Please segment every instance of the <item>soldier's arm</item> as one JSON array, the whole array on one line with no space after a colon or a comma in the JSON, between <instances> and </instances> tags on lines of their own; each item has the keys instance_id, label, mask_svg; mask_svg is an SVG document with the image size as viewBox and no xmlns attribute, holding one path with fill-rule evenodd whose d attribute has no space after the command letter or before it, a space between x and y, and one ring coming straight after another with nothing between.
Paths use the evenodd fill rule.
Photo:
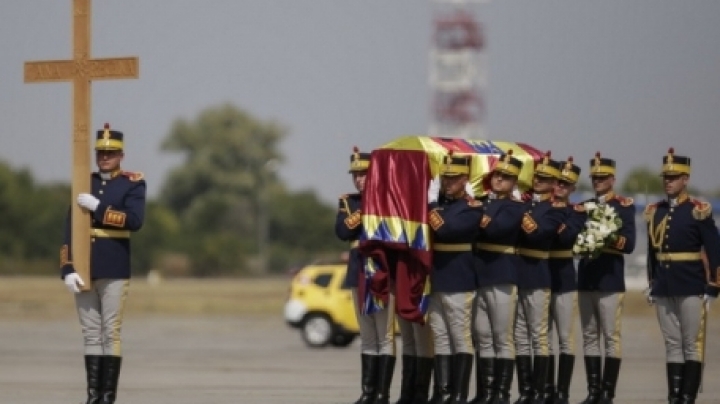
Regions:
<instances>
[{"instance_id":1,"label":"soldier's arm","mask_svg":"<svg viewBox=\"0 0 720 404\"><path fill-rule=\"evenodd\" d=\"M480 222L481 231L488 237L503 237L516 231L520 225L522 218L522 213L524 209L524 204L516 201L511 201L497 211L493 218L484 214Z\"/></svg>"},{"instance_id":2,"label":"soldier's arm","mask_svg":"<svg viewBox=\"0 0 720 404\"><path fill-rule=\"evenodd\" d=\"M359 210L352 212L347 196L339 198L337 216L336 214L335 231L336 235L340 240L349 241L357 239L361 229L361 214Z\"/></svg>"},{"instance_id":3,"label":"soldier's arm","mask_svg":"<svg viewBox=\"0 0 720 404\"><path fill-rule=\"evenodd\" d=\"M66 217L64 233L64 241L62 246L60 250L60 263L61 277L63 278L67 275L75 271L72 263L71 244L71 209L69 209Z\"/></svg>"},{"instance_id":4,"label":"soldier's arm","mask_svg":"<svg viewBox=\"0 0 720 404\"><path fill-rule=\"evenodd\" d=\"M560 229L566 215L564 207L551 207L540 215L536 216L526 213L522 223L522 228L526 235L527 240L532 242L554 237Z\"/></svg>"},{"instance_id":5,"label":"soldier's arm","mask_svg":"<svg viewBox=\"0 0 720 404\"><path fill-rule=\"evenodd\" d=\"M125 230L136 231L142 227L145 213L146 195L146 185L144 180L139 180L132 186L126 194L123 201L123 206L113 206L100 202L96 210L92 213L95 220L105 226L110 226Z\"/></svg>"},{"instance_id":6,"label":"soldier's arm","mask_svg":"<svg viewBox=\"0 0 720 404\"><path fill-rule=\"evenodd\" d=\"M558 232L558 242L564 245L574 242L579 234L584 228L586 220L586 214L583 212L578 212L571 208L571 209L566 210L566 217Z\"/></svg>"},{"instance_id":7,"label":"soldier's arm","mask_svg":"<svg viewBox=\"0 0 720 404\"><path fill-rule=\"evenodd\" d=\"M622 225L619 231L619 235L613 245L609 246L625 254L629 254L633 252L635 247L636 239L635 208L635 204L630 204L626 206L618 206L616 210L619 216L622 221Z\"/></svg>"},{"instance_id":8,"label":"soldier's arm","mask_svg":"<svg viewBox=\"0 0 720 404\"><path fill-rule=\"evenodd\" d=\"M718 272L720 272L720 235L714 221L712 216L711 205L704 203L694 209L693 214L698 223L704 249L706 255L709 268L708 278L710 293L716 296L720 287L720 279Z\"/></svg>"},{"instance_id":9,"label":"soldier's arm","mask_svg":"<svg viewBox=\"0 0 720 404\"><path fill-rule=\"evenodd\" d=\"M457 237L464 237L475 238L479 230L478 224L480 223L484 210L481 206L466 206L459 210L449 212L445 210L431 210L431 216L437 215L434 219L431 217L431 225L437 236L442 238Z\"/></svg>"}]
</instances>

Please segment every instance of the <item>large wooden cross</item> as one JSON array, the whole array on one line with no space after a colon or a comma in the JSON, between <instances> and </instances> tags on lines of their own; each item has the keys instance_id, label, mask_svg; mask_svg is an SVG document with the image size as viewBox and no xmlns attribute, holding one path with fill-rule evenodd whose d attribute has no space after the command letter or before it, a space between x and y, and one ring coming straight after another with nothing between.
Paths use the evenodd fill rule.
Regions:
<instances>
[{"instance_id":1,"label":"large wooden cross","mask_svg":"<svg viewBox=\"0 0 720 404\"><path fill-rule=\"evenodd\" d=\"M24 63L24 78L26 83L68 81L73 82L72 157L72 225L72 258L75 269L85 282L84 290L88 290L91 284L90 267L90 223L89 213L80 208L75 201L78 193L91 193L91 84L92 80L109 79L124 79L139 78L139 59L134 57L91 59L91 0L72 0L73 12L73 58L69 60L35 61Z\"/></svg>"}]
</instances>

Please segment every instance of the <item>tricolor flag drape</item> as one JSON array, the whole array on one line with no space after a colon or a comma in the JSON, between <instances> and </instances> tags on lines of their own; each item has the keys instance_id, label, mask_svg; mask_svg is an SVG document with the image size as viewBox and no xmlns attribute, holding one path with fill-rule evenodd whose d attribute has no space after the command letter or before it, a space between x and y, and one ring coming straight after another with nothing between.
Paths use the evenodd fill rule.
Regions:
<instances>
[{"instance_id":1,"label":"tricolor flag drape","mask_svg":"<svg viewBox=\"0 0 720 404\"><path fill-rule=\"evenodd\" d=\"M361 271L359 295L364 297L361 312L367 314L384 308L391 289L395 295L396 310L399 316L409 321L423 323L427 304L427 294L426 285L431 263L431 253L429 241L430 232L428 224L428 202L427 191L431 176L429 161L424 151L402 151L377 149L373 151L363 196L363 233L360 239L360 249L366 258L365 271Z\"/></svg>"}]
</instances>

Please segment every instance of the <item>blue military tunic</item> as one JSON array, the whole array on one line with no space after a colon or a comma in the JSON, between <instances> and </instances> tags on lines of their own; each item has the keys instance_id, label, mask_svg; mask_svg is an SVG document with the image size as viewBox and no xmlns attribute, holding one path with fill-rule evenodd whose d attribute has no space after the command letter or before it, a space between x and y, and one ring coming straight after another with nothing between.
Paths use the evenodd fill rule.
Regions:
<instances>
[{"instance_id":1,"label":"blue military tunic","mask_svg":"<svg viewBox=\"0 0 720 404\"><path fill-rule=\"evenodd\" d=\"M667 200L646 207L645 218L648 223L648 268L653 296L680 296L701 295L705 293L715 294L715 290L708 291L706 287L708 283L703 262L701 258L701 250L704 246L710 268L710 280L711 286L717 282L717 272L720 267L720 237L712 216L711 206L707 203L682 195L677 199L677 206L672 206Z\"/></svg>"},{"instance_id":2,"label":"blue military tunic","mask_svg":"<svg viewBox=\"0 0 720 404\"><path fill-rule=\"evenodd\" d=\"M524 203L525 210L521 224L522 231L520 235L518 246L518 252L521 259L518 269L518 289L548 289L552 286L548 261L550 248L565 218L566 202L554 202L551 198L551 194L541 196L541 200L531 200Z\"/></svg>"},{"instance_id":3,"label":"blue military tunic","mask_svg":"<svg viewBox=\"0 0 720 404\"><path fill-rule=\"evenodd\" d=\"M335 226L335 232L338 238L341 240L350 242L351 247L348 260L346 276L342 286L345 288L351 288L358 287L360 271L362 267L362 257L358 249L359 245L358 240L362 232L362 218L361 214L362 200L362 195L358 193L341 196L339 200L339 204Z\"/></svg>"},{"instance_id":4,"label":"blue military tunic","mask_svg":"<svg viewBox=\"0 0 720 404\"><path fill-rule=\"evenodd\" d=\"M111 178L106 180L102 179L99 173L92 173L91 178L92 193L100 202L95 211L91 213L91 248L90 267L92 279L128 279L131 275L131 262L130 233L141 229L144 219L146 195L146 184L141 173L125 172L118 171L111 174ZM69 214L66 221L65 242L61 250L61 269L63 277L73 271L71 249L71 220Z\"/></svg>"},{"instance_id":5,"label":"blue military tunic","mask_svg":"<svg viewBox=\"0 0 720 404\"><path fill-rule=\"evenodd\" d=\"M433 230L433 261L430 279L432 292L449 293L466 292L473 291L477 288L476 283L475 264L472 251L474 241L479 231L479 226L483 213L482 203L469 197L459 199L445 200L430 204L429 223Z\"/></svg>"},{"instance_id":6,"label":"blue military tunic","mask_svg":"<svg viewBox=\"0 0 720 404\"><path fill-rule=\"evenodd\" d=\"M584 227L586 219L586 214L580 211L576 211L571 204L566 209L566 217L551 245L549 262L551 278L551 291L555 293L562 293L577 290L577 274L574 261L572 249L578 235Z\"/></svg>"},{"instance_id":7,"label":"blue military tunic","mask_svg":"<svg viewBox=\"0 0 720 404\"><path fill-rule=\"evenodd\" d=\"M480 223L480 231L477 238L476 260L478 261L477 270L477 283L479 288L497 285L510 284L517 285L517 268L519 264L519 258L515 253L516 246L521 230L520 226L524 212L524 206L522 202L504 196L496 198L490 194L479 199L484 204L484 214Z\"/></svg>"},{"instance_id":8,"label":"blue military tunic","mask_svg":"<svg viewBox=\"0 0 720 404\"><path fill-rule=\"evenodd\" d=\"M619 231L619 237L613 246L608 246L605 251L596 258L591 260L586 258L581 259L578 268L578 291L625 292L624 273L624 254L629 254L633 252L636 240L635 215L635 206L632 199L610 193L605 196L605 202L613 207L622 221L622 225ZM588 201L598 203L597 197ZM582 210L582 206L578 206L578 210Z\"/></svg>"}]
</instances>

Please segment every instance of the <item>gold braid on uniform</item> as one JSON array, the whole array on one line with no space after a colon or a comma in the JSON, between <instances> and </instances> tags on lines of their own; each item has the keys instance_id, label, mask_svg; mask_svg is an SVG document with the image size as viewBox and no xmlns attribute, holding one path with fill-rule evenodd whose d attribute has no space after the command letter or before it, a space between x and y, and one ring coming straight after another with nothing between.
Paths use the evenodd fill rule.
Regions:
<instances>
[{"instance_id":1,"label":"gold braid on uniform","mask_svg":"<svg viewBox=\"0 0 720 404\"><path fill-rule=\"evenodd\" d=\"M124 212L111 209L109 206L104 215L102 224L117 227L124 227L126 219L127 214Z\"/></svg>"},{"instance_id":2,"label":"gold braid on uniform","mask_svg":"<svg viewBox=\"0 0 720 404\"><path fill-rule=\"evenodd\" d=\"M69 246L66 244L61 247L60 252L60 266L61 268L66 265L72 264L72 263L69 259Z\"/></svg>"},{"instance_id":3,"label":"gold braid on uniform","mask_svg":"<svg viewBox=\"0 0 720 404\"><path fill-rule=\"evenodd\" d=\"M704 220L712 215L712 206L708 203L695 200L693 202L695 205L692 212L693 217L697 220Z\"/></svg>"}]
</instances>

